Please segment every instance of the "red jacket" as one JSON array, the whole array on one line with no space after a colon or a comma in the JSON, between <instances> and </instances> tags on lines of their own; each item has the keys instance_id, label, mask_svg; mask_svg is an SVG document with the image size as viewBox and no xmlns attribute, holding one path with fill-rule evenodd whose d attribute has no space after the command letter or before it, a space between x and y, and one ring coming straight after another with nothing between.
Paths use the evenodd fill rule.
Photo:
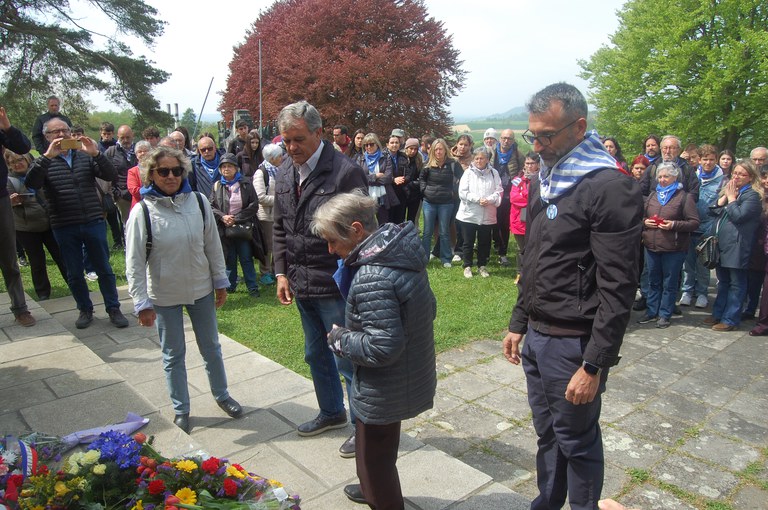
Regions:
<instances>
[{"instance_id":1,"label":"red jacket","mask_svg":"<svg viewBox=\"0 0 768 510\"><path fill-rule=\"evenodd\" d=\"M526 223L521 218L521 214L528 204L528 191L530 179L526 177L524 173L520 172L511 182L510 197L510 233L518 235L524 235L526 231Z\"/></svg>"}]
</instances>

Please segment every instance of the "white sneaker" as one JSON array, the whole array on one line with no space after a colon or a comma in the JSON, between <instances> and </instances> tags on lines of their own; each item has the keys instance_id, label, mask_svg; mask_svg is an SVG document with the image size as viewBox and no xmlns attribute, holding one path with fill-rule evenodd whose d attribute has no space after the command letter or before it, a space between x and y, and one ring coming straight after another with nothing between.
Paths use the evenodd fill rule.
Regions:
<instances>
[{"instance_id":1,"label":"white sneaker","mask_svg":"<svg viewBox=\"0 0 768 510\"><path fill-rule=\"evenodd\" d=\"M688 292L684 292L681 297L678 304L681 306L690 306L692 301L692 294Z\"/></svg>"},{"instance_id":2,"label":"white sneaker","mask_svg":"<svg viewBox=\"0 0 768 510\"><path fill-rule=\"evenodd\" d=\"M429 259L432 260L436 258L437 258L434 254L430 254L430 255Z\"/></svg>"},{"instance_id":3,"label":"white sneaker","mask_svg":"<svg viewBox=\"0 0 768 510\"><path fill-rule=\"evenodd\" d=\"M471 267L468 266L464 268L463 274L465 278L472 278L473 276Z\"/></svg>"},{"instance_id":4,"label":"white sneaker","mask_svg":"<svg viewBox=\"0 0 768 510\"><path fill-rule=\"evenodd\" d=\"M696 300L695 305L696 308L706 308L708 304L708 300L706 295L699 295Z\"/></svg>"},{"instance_id":5,"label":"white sneaker","mask_svg":"<svg viewBox=\"0 0 768 510\"><path fill-rule=\"evenodd\" d=\"M444 268L451 268L452 266L450 262L445 262L443 265Z\"/></svg>"},{"instance_id":6,"label":"white sneaker","mask_svg":"<svg viewBox=\"0 0 768 510\"><path fill-rule=\"evenodd\" d=\"M98 280L98 275L94 272L90 272L85 275L88 280L93 282L94 281Z\"/></svg>"},{"instance_id":7,"label":"white sneaker","mask_svg":"<svg viewBox=\"0 0 768 510\"><path fill-rule=\"evenodd\" d=\"M480 266L479 269L479 273L481 277L486 278L490 276L485 266Z\"/></svg>"},{"instance_id":8,"label":"white sneaker","mask_svg":"<svg viewBox=\"0 0 768 510\"><path fill-rule=\"evenodd\" d=\"M457 263L462 261L462 257L459 255L457 254L453 256L452 261L452 262Z\"/></svg>"}]
</instances>

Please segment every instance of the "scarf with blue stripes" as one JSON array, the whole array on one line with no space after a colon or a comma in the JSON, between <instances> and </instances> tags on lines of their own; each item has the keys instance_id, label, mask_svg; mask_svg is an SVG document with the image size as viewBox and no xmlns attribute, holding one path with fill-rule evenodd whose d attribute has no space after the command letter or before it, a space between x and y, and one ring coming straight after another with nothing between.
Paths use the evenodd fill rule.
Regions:
<instances>
[{"instance_id":1,"label":"scarf with blue stripes","mask_svg":"<svg viewBox=\"0 0 768 510\"><path fill-rule=\"evenodd\" d=\"M583 177L595 171L607 169L621 171L617 166L616 160L606 151L596 131L592 130L588 133L580 144L575 147L551 168L547 167L542 159L540 173L540 195L542 200L548 203L557 199L579 183Z\"/></svg>"}]
</instances>

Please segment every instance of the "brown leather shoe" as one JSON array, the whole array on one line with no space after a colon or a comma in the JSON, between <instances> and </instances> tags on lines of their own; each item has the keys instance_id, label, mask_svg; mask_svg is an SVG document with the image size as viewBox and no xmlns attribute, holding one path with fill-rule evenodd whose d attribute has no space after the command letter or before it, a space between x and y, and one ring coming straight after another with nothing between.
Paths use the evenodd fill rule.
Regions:
<instances>
[{"instance_id":1,"label":"brown leather shoe","mask_svg":"<svg viewBox=\"0 0 768 510\"><path fill-rule=\"evenodd\" d=\"M20 325L24 327L30 327L35 325L36 321L29 311L25 311L16 316L16 322Z\"/></svg>"},{"instance_id":2,"label":"brown leather shoe","mask_svg":"<svg viewBox=\"0 0 768 510\"><path fill-rule=\"evenodd\" d=\"M729 325L725 323L718 323L712 326L712 330L722 332L732 331L736 329L736 326L732 325Z\"/></svg>"},{"instance_id":3,"label":"brown leather shoe","mask_svg":"<svg viewBox=\"0 0 768 510\"><path fill-rule=\"evenodd\" d=\"M715 325L720 323L720 321L716 319L712 316L710 316L703 319L702 323L706 325Z\"/></svg>"}]
</instances>

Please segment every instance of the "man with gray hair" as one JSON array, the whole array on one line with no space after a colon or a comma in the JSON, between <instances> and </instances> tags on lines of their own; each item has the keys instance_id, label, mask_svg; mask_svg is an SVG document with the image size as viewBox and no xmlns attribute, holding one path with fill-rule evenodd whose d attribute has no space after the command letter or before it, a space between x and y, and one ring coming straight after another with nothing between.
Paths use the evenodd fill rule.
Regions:
<instances>
[{"instance_id":1,"label":"man with gray hair","mask_svg":"<svg viewBox=\"0 0 768 510\"><path fill-rule=\"evenodd\" d=\"M750 153L750 159L758 168L768 162L768 148L760 146L753 149Z\"/></svg>"},{"instance_id":2,"label":"man with gray hair","mask_svg":"<svg viewBox=\"0 0 768 510\"><path fill-rule=\"evenodd\" d=\"M530 184L527 212L527 237L518 297L503 344L504 355L512 364L523 364L535 430L538 436L537 471L539 494L531 504L531 510L549 510L563 507L567 496L572 510L595 510L603 487L604 459L599 418L609 368L617 364L636 286L643 204L641 192L635 180L616 167L615 159L606 152L596 132L586 133L587 101L574 86L558 82L536 93L528 104L529 128L522 136L541 157L541 179ZM525 334L525 345L519 348Z\"/></svg>"},{"instance_id":3,"label":"man with gray hair","mask_svg":"<svg viewBox=\"0 0 768 510\"><path fill-rule=\"evenodd\" d=\"M656 182L656 173L657 165L662 162L671 162L677 165L680 170L678 177L678 181L683 185L683 190L691 194L695 201L698 201L698 193L700 184L696 173L696 169L691 167L686 160L680 157L682 150L681 140L676 135L665 135L662 139L660 145L661 149L661 159L656 161L647 168L640 181L641 188L644 196L648 196L652 188L655 188Z\"/></svg>"},{"instance_id":4,"label":"man with gray hair","mask_svg":"<svg viewBox=\"0 0 768 510\"><path fill-rule=\"evenodd\" d=\"M356 189L367 191L367 177L363 169L322 139L322 122L319 112L305 100L284 107L278 117L278 126L287 154L276 175L274 208L273 240L275 273L277 278L277 297L282 304L289 305L296 299L305 337L305 360L309 365L320 411L317 417L297 427L300 436L313 436L331 429L346 427L347 420L339 372L343 373L349 389L352 376L351 362L334 356L327 343L327 335L334 325L344 325L345 305L333 276L339 267L337 257L329 252L326 242L311 232L311 225L316 209L338 193L350 192ZM355 457L354 434L339 448L342 457Z\"/></svg>"}]
</instances>

